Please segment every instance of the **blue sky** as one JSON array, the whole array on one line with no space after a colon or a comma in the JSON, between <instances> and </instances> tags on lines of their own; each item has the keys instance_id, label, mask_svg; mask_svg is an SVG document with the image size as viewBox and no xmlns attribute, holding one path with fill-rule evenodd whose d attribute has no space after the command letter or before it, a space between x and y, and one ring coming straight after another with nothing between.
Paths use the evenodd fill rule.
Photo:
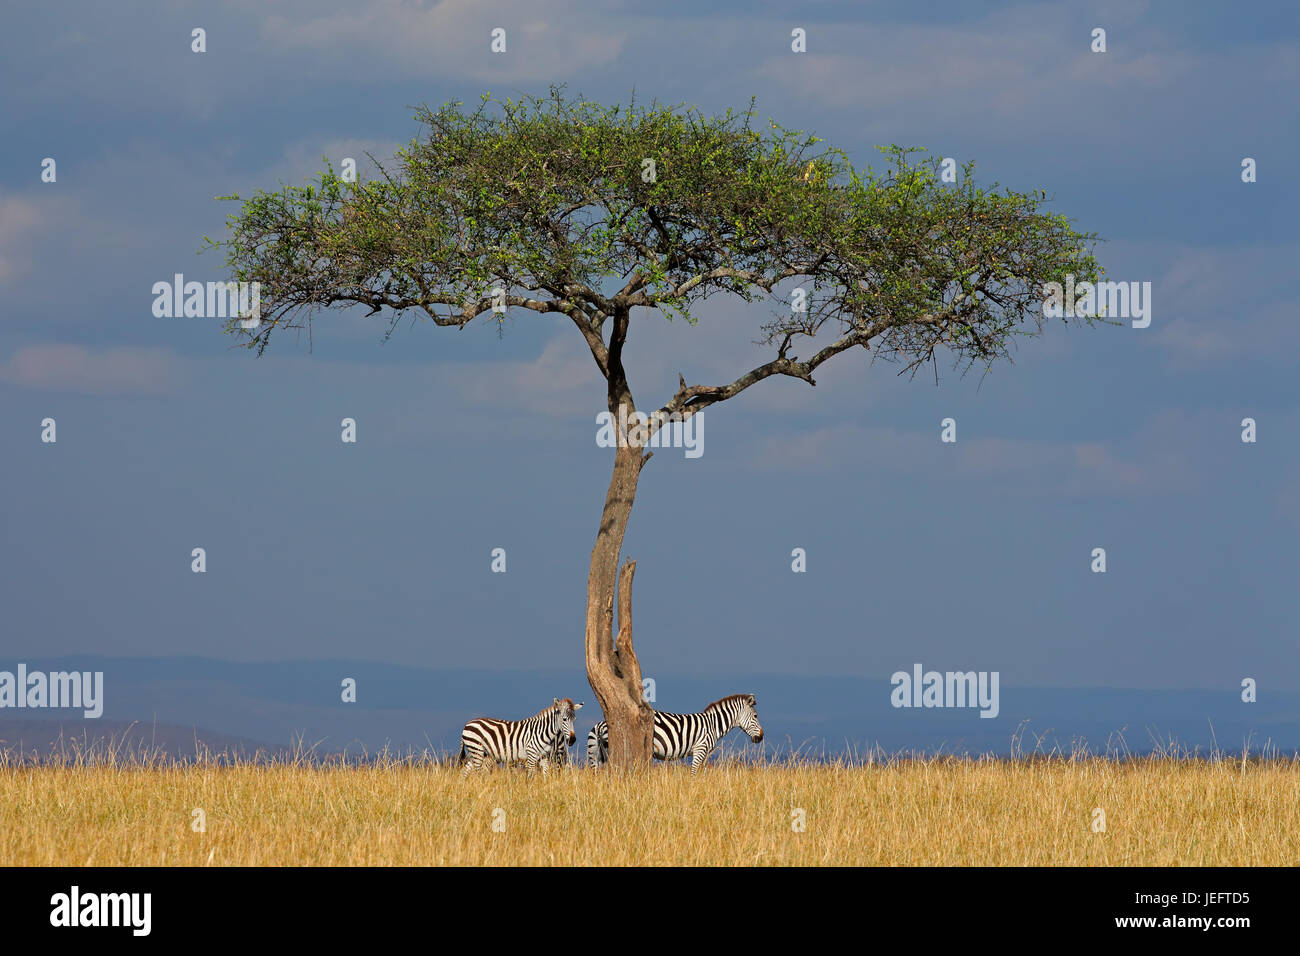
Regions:
<instances>
[{"instance_id":1,"label":"blue sky","mask_svg":"<svg viewBox=\"0 0 1300 956\"><path fill-rule=\"evenodd\" d=\"M363 659L430 668L580 668L586 568L612 460L594 441L603 385L574 329L528 312L458 332L408 322L385 344L385 318L330 312L298 343L284 335L263 359L232 348L214 320L154 318L150 287L159 280L225 278L219 256L197 252L232 209L212 197L304 180L328 158L386 156L416 133L411 106L533 92L558 82L595 100L688 102L711 114L756 100L760 116L815 132L869 166L877 144L914 145L976 164L978 179L1052 193L1055 208L1106 239L1098 253L1109 278L1153 283L1151 327L1050 328L990 375L896 377L897 367L842 356L822 369L817 385L773 380L707 413L702 458L661 451L645 471L624 550L638 560L636 638L646 674L712 675L740 690L745 674L882 677L912 666L1000 671L1005 686L1199 689L1300 691L1295 577L1300 519L1295 298L1298 32L1290 5L1076 4L542 4L509 3L62 4L9 12L0 59L0 433L5 493L0 501L0 655L205 656L232 660ZM694 327L640 314L628 342L632 385L642 405L663 403L678 380L724 383L770 357L752 342L772 306L713 298ZM508 53L489 53L489 30L507 29ZM358 444L339 442L341 418L358 420ZM957 419L958 444L940 444L939 421ZM790 53L792 28L808 29L808 54ZM1107 549L1108 573L1089 572L1092 548ZM207 549L208 572L190 573L191 548ZM57 419L57 445L39 442L44 417ZM790 572L793 547L808 550L807 574ZM191 28L206 29L208 53L190 52ZM1089 52L1093 27L1107 29L1107 53ZM507 549L508 573L489 573L495 547ZM42 158L56 158L57 183L40 182ZM1239 440L1245 416L1258 421L1258 443ZM1257 160L1258 182L1241 182L1242 158Z\"/></svg>"}]
</instances>

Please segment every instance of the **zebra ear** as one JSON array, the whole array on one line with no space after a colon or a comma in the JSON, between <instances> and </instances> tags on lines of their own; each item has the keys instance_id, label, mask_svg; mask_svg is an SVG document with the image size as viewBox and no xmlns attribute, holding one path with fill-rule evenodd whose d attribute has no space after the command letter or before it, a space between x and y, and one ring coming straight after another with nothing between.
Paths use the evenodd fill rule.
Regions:
<instances>
[{"instance_id":1,"label":"zebra ear","mask_svg":"<svg viewBox=\"0 0 1300 956\"><path fill-rule=\"evenodd\" d=\"M553 704L554 706L558 706L560 704L560 700L557 698L553 698Z\"/></svg>"},{"instance_id":2,"label":"zebra ear","mask_svg":"<svg viewBox=\"0 0 1300 956\"><path fill-rule=\"evenodd\" d=\"M580 703L575 704L573 709L575 712L583 708L583 702L578 702Z\"/></svg>"}]
</instances>

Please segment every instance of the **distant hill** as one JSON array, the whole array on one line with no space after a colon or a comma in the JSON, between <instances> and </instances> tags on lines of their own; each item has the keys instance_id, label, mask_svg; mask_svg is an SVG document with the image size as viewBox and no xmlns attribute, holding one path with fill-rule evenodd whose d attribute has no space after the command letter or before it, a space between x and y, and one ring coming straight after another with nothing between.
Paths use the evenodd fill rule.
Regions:
<instances>
[{"instance_id":1,"label":"distant hill","mask_svg":"<svg viewBox=\"0 0 1300 956\"><path fill-rule=\"evenodd\" d=\"M189 727L80 719L56 720L15 717L12 710L0 710L0 753L23 761L56 759L74 761L81 755L91 755L100 760L112 754L129 761L147 755L166 761L189 761L203 756L248 761L259 759L284 760L293 756L293 749Z\"/></svg>"},{"instance_id":2,"label":"distant hill","mask_svg":"<svg viewBox=\"0 0 1300 956\"><path fill-rule=\"evenodd\" d=\"M128 733L132 742L147 738L176 756L193 755L196 737L212 750L289 752L300 744L321 754L372 754L386 746L399 754L456 751L464 721L482 714L518 718L532 714L558 696L570 696L589 705L579 714L576 759L583 759L586 732L601 715L582 671L437 670L358 661L231 662L204 658L112 658L86 657L0 659L0 669L14 669L20 659L32 670L104 671L104 714L101 720L83 720L78 712L0 709L0 739L9 741L88 734L105 738ZM767 736L765 753L794 749L810 756L901 752L1010 754L1017 740L1022 751L1069 749L1083 742L1093 751L1145 753L1173 742L1188 750L1255 751L1266 745L1289 754L1300 749L1300 695L1265 694L1258 703L1242 704L1235 684L1216 690L1161 691L1000 686L1000 715L988 720L973 709L894 709L888 677L726 677L654 675L659 709L691 712L728 693L755 692ZM341 701L341 683L345 677L357 680L357 702ZM744 738L737 733L728 738L729 747L739 748Z\"/></svg>"}]
</instances>

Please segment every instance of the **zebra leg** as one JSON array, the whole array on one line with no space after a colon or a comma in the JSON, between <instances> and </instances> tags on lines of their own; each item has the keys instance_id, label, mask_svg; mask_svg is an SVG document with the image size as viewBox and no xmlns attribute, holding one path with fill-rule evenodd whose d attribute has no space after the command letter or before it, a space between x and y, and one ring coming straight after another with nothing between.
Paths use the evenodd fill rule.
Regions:
<instances>
[{"instance_id":1,"label":"zebra leg","mask_svg":"<svg viewBox=\"0 0 1300 956\"><path fill-rule=\"evenodd\" d=\"M698 769L707 759L712 750L712 746L702 746L697 748L692 752L691 770L691 774L694 775Z\"/></svg>"},{"instance_id":2,"label":"zebra leg","mask_svg":"<svg viewBox=\"0 0 1300 956\"><path fill-rule=\"evenodd\" d=\"M461 769L461 774L462 778L467 778L471 771L477 771L480 767L482 762L483 756L482 752L472 748L466 748L466 758Z\"/></svg>"}]
</instances>

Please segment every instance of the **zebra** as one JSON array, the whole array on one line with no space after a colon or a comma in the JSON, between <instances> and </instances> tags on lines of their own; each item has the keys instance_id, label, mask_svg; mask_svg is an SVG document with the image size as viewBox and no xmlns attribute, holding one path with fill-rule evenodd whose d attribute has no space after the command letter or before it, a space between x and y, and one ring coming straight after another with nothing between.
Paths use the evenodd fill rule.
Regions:
<instances>
[{"instance_id":1,"label":"zebra","mask_svg":"<svg viewBox=\"0 0 1300 956\"><path fill-rule=\"evenodd\" d=\"M573 723L575 713L584 705L568 699L553 698L553 704L522 721L510 721L484 717L468 721L463 730L459 760L462 765L462 776L467 776L471 770L478 770L487 758L507 763L523 760L530 775L540 766L543 773L548 772L548 766L565 745L572 746L576 741Z\"/></svg>"},{"instance_id":2,"label":"zebra","mask_svg":"<svg viewBox=\"0 0 1300 956\"><path fill-rule=\"evenodd\" d=\"M709 704L702 713L680 714L654 711L653 758L659 760L678 760L690 756L692 775L702 765L722 737L733 728L740 728L756 743L761 742L765 736L756 711L756 700L754 694L734 694ZM589 765L598 766L608 760L608 728L605 721L600 721L589 731L587 748Z\"/></svg>"}]
</instances>

